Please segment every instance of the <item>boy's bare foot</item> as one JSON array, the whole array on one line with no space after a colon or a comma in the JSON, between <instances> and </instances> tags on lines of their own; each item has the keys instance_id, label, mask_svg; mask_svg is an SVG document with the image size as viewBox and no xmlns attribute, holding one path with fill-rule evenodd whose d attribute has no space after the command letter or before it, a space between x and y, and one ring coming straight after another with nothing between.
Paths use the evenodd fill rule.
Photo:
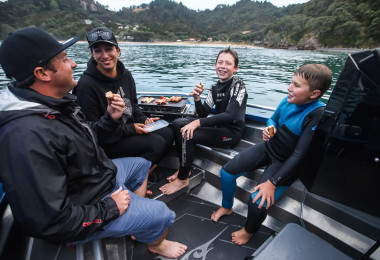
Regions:
<instances>
[{"instance_id":1,"label":"boy's bare foot","mask_svg":"<svg viewBox=\"0 0 380 260\"><path fill-rule=\"evenodd\" d=\"M187 249L187 246L183 244L177 242L171 241L165 239L159 244L154 246L152 245L148 245L148 249L153 253L159 254L165 257L170 258L177 258L184 254Z\"/></svg>"},{"instance_id":2,"label":"boy's bare foot","mask_svg":"<svg viewBox=\"0 0 380 260\"><path fill-rule=\"evenodd\" d=\"M169 195L174 193L189 185L189 179L183 180L181 180L177 178L173 181L164 185L159 188L164 194Z\"/></svg>"},{"instance_id":3,"label":"boy's bare foot","mask_svg":"<svg viewBox=\"0 0 380 260\"><path fill-rule=\"evenodd\" d=\"M175 178L176 180L179 172L179 170L177 170L174 174L168 177L167 179L169 183L175 180Z\"/></svg>"},{"instance_id":4,"label":"boy's bare foot","mask_svg":"<svg viewBox=\"0 0 380 260\"><path fill-rule=\"evenodd\" d=\"M219 218L225 215L229 215L233 213L232 209L227 209L223 207L220 207L218 210L211 215L211 220L215 222L218 222Z\"/></svg>"},{"instance_id":5,"label":"boy's bare foot","mask_svg":"<svg viewBox=\"0 0 380 260\"><path fill-rule=\"evenodd\" d=\"M174 174L168 177L167 179L169 183L175 180L175 178L176 180L179 172L179 170L177 170ZM191 171L189 171L189 177L191 175Z\"/></svg>"},{"instance_id":6,"label":"boy's bare foot","mask_svg":"<svg viewBox=\"0 0 380 260\"><path fill-rule=\"evenodd\" d=\"M242 245L246 244L249 240L254 234L249 233L245 230L244 226L243 228L237 231L232 233L232 242L238 245Z\"/></svg>"}]
</instances>

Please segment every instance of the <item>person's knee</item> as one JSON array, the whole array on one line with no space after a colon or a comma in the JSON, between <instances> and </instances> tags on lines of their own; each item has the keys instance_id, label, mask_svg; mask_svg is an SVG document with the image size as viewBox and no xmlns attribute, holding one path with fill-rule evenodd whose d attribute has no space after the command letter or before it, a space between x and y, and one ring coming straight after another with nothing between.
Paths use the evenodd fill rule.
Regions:
<instances>
[{"instance_id":1,"label":"person's knee","mask_svg":"<svg viewBox=\"0 0 380 260\"><path fill-rule=\"evenodd\" d=\"M152 207L153 211L155 211L151 213L153 217L153 221L152 225L158 227L162 226L163 229L165 229L173 223L175 219L176 215L174 211L170 210L164 202L156 200L155 203L154 207Z\"/></svg>"},{"instance_id":2,"label":"person's knee","mask_svg":"<svg viewBox=\"0 0 380 260\"><path fill-rule=\"evenodd\" d=\"M188 124L188 120L185 118L178 118L174 120L172 124L173 128L174 131L176 132L180 130L181 128L187 124Z\"/></svg>"},{"instance_id":3,"label":"person's knee","mask_svg":"<svg viewBox=\"0 0 380 260\"><path fill-rule=\"evenodd\" d=\"M134 160L137 166L138 164L139 168L149 169L150 168L152 163L148 160L144 158L140 157L133 157Z\"/></svg>"},{"instance_id":4,"label":"person's knee","mask_svg":"<svg viewBox=\"0 0 380 260\"><path fill-rule=\"evenodd\" d=\"M236 176L232 174L231 174L228 172L223 168L220 170L221 178L222 182L224 183L228 183L235 182L236 178Z\"/></svg>"}]
</instances>

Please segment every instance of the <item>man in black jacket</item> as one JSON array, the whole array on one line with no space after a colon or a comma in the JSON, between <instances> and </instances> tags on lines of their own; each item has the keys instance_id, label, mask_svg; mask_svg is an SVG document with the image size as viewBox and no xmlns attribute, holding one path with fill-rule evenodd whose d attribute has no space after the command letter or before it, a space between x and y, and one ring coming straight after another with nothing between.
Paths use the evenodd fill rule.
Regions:
<instances>
[{"instance_id":1,"label":"man in black jacket","mask_svg":"<svg viewBox=\"0 0 380 260\"><path fill-rule=\"evenodd\" d=\"M137 196L146 194L143 185L151 163L142 158L121 158L113 160L108 159L98 142L105 138L120 124L119 120L123 113L125 105L120 95L114 95L113 101L109 101L106 113L96 122L88 124L75 101L75 97L69 93L77 83L72 75L77 63L67 57L65 50L77 41L75 37L61 44L46 32L37 28L27 28L9 35L3 42L0 48L0 63L6 75L14 80L0 97L0 178L15 219L23 226L29 235L55 242L67 241L79 243L96 239L132 235L139 241L148 243L148 250L170 258L176 258L183 254L187 248L184 244L165 240L168 228L174 222L175 214L164 203Z\"/></svg>"}]
</instances>

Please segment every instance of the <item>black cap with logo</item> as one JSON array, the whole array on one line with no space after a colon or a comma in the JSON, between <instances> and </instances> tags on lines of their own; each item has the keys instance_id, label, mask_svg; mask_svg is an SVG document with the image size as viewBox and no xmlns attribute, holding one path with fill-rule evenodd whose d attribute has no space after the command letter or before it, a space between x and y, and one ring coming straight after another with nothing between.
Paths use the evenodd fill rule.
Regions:
<instances>
[{"instance_id":1,"label":"black cap with logo","mask_svg":"<svg viewBox=\"0 0 380 260\"><path fill-rule=\"evenodd\" d=\"M97 27L86 33L86 37L89 45L89 48L93 46L94 44L102 42L108 43L113 45L118 46L118 43L112 31L107 28L103 27Z\"/></svg>"},{"instance_id":2,"label":"black cap with logo","mask_svg":"<svg viewBox=\"0 0 380 260\"><path fill-rule=\"evenodd\" d=\"M7 77L16 79L18 81L22 81L33 74L34 69L44 62L46 62L73 44L78 41L79 37L74 37L62 43L58 42L55 38L45 31L38 28L26 28L10 34L7 37L2 43L0 47L0 63Z\"/></svg>"}]
</instances>

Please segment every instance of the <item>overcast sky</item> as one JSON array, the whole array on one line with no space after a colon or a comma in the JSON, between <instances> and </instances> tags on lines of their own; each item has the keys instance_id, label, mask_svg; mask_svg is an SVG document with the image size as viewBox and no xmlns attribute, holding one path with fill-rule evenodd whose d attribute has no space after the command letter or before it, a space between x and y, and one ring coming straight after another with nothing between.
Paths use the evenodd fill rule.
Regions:
<instances>
[{"instance_id":1,"label":"overcast sky","mask_svg":"<svg viewBox=\"0 0 380 260\"><path fill-rule=\"evenodd\" d=\"M203 10L208 9L212 10L219 4L226 4L231 5L235 4L238 0L175 0L177 3L181 2L187 7L194 10ZM137 6L144 3L148 4L153 0L94 0L103 5L108 5L110 10L117 11L123 7L129 7L133 5ZM290 4L304 3L310 0L266 0L269 2L278 7L286 6Z\"/></svg>"}]
</instances>

